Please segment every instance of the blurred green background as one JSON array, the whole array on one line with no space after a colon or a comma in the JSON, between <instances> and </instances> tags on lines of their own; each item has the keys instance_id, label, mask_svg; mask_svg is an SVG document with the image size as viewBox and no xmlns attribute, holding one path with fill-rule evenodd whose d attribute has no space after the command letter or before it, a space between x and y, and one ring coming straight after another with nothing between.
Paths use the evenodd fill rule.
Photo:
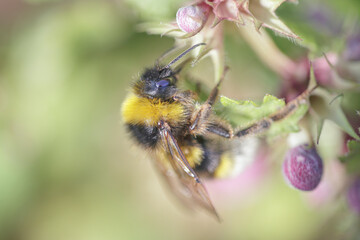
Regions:
<instances>
[{"instance_id":1,"label":"blurred green background","mask_svg":"<svg viewBox=\"0 0 360 240\"><path fill-rule=\"evenodd\" d=\"M153 17L161 19L172 18L182 1L157 1L159 7L152 1L112 1L0 0L0 239L52 240L63 239L92 240L137 239L299 239L338 238L347 229L349 220L338 222L338 214L333 213L338 206L312 206L307 199L308 195L289 188L284 182L281 175L281 161L269 164L253 182L232 185L227 191L219 191L216 187L208 189L224 221L220 224L204 213L193 214L185 211L177 205L165 190L150 161L130 140L122 125L119 110L131 82L138 77L144 67L153 65L154 60L173 45L173 40L136 32L136 25L142 20ZM261 99L265 93L277 94L280 82L275 74L265 67L239 35L235 25L227 24L225 42L227 62L231 69L221 93L229 97L239 99ZM214 82L211 62L205 59L194 68L194 75L209 86ZM293 57L305 56L306 50L282 38L276 38L277 43ZM337 203L346 212L345 200L341 198Z\"/></svg>"}]
</instances>

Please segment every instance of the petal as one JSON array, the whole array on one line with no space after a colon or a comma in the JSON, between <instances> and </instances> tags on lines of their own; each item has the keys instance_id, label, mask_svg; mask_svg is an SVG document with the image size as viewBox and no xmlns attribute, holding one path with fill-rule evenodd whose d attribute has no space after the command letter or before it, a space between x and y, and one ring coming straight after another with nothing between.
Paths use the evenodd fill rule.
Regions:
<instances>
[{"instance_id":1,"label":"petal","mask_svg":"<svg viewBox=\"0 0 360 240\"><path fill-rule=\"evenodd\" d=\"M220 21L223 20L227 20L237 22L242 24L243 23L243 19L242 19L238 9L238 3L234 0L225 0L221 1L214 1L213 4L213 11L215 15L215 17L219 19Z\"/></svg>"}]
</instances>

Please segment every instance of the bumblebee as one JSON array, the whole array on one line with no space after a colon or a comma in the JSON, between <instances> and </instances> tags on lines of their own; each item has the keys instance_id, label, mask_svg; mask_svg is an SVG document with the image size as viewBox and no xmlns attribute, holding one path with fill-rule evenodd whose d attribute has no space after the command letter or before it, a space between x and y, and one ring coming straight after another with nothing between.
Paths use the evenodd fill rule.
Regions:
<instances>
[{"instance_id":1,"label":"bumblebee","mask_svg":"<svg viewBox=\"0 0 360 240\"><path fill-rule=\"evenodd\" d=\"M177 87L178 75L182 66L172 70L171 66L195 48L206 44L200 43L189 48L165 66L156 65L152 68L146 69L137 81L133 84L132 90L122 104L122 117L128 131L138 144L148 150L162 176L164 177L170 188L178 198L190 208L199 207L205 209L219 219L218 215L200 178L207 178L224 177L231 174L234 167L236 154L232 142L224 144L219 138L231 139L259 133L269 128L271 122L279 119L294 108L288 107L282 112L278 113L271 118L266 118L242 130L234 131L228 123L215 115L212 108L218 96L220 84L224 80L224 75L211 91L207 99L202 105L196 101L196 94L188 90L182 90Z\"/></svg>"}]
</instances>

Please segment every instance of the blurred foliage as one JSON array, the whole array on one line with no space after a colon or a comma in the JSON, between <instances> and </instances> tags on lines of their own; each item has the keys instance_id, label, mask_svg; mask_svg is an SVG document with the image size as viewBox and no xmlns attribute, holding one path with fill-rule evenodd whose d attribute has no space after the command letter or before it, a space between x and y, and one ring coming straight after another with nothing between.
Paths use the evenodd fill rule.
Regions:
<instances>
[{"instance_id":1,"label":"blurred foliage","mask_svg":"<svg viewBox=\"0 0 360 240\"><path fill-rule=\"evenodd\" d=\"M179 0L125 1L86 1L34 0L22 1L2 0L0 12L4 21L0 26L0 239L38 240L49 239L194 239L307 239L325 236L329 239L338 239L343 236L337 221L329 221L329 215L339 209L347 213L343 198L336 204L312 205L306 196L290 189L283 182L280 170L281 153L274 151L274 157L257 184L250 182L251 190L236 186L225 194L226 182L221 189L209 189L224 220L220 225L204 214L193 216L183 211L167 195L158 179L150 161L133 146L120 122L119 109L131 82L144 67L151 66L156 58L173 45L172 40L135 32L136 25L140 20L173 18L177 8L185 3ZM243 40L236 35L236 29L226 26L225 46L230 70L221 93L233 99L259 99L267 93L276 95L280 84L279 78L262 63ZM193 76L211 87L213 82L211 63L205 59L190 70ZM297 56L306 55L308 50L273 36L282 50ZM300 19L304 11L293 11L293 7L287 4L277 11L291 27L291 18ZM358 10L358 1L354 0L341 3L333 0L325 2L331 6L335 3L342 15L349 9ZM333 39L320 38L314 42L314 48L330 49L337 44L325 43ZM323 132L324 137L340 134L337 128ZM341 216L343 226L346 230L353 222ZM353 95L349 105L358 106L359 96ZM303 35L304 45L311 44ZM304 2L311 3L311 1L300 1L299 10Z\"/></svg>"},{"instance_id":2,"label":"blurred foliage","mask_svg":"<svg viewBox=\"0 0 360 240\"><path fill-rule=\"evenodd\" d=\"M144 1L130 0L124 0L128 5L135 9L135 10L139 17L143 20L150 20L165 21L171 19L173 19L175 15L178 8L182 5L184 1L180 0L148 0Z\"/></svg>"},{"instance_id":3,"label":"blurred foliage","mask_svg":"<svg viewBox=\"0 0 360 240\"><path fill-rule=\"evenodd\" d=\"M348 153L340 158L342 162L344 162L347 167L348 171L352 172L353 173L359 173L360 171L360 143L359 141L351 140L347 142Z\"/></svg>"},{"instance_id":4,"label":"blurred foliage","mask_svg":"<svg viewBox=\"0 0 360 240\"><path fill-rule=\"evenodd\" d=\"M303 1L299 1L299 4L292 4L282 5L277 12L278 14L293 31L301 37L302 41L298 41L299 44L308 47L313 57L321 56L324 52L333 51L339 52L342 49L344 41L344 37L351 29L345 27L345 19L344 15L341 15L336 12L336 8L334 8L329 4L325 5L320 1L315 1L309 2ZM348 20L350 20L350 14L347 14Z\"/></svg>"},{"instance_id":5,"label":"blurred foliage","mask_svg":"<svg viewBox=\"0 0 360 240\"><path fill-rule=\"evenodd\" d=\"M319 57L325 52L340 52L344 47L344 36L347 36L354 32L358 27L358 17L360 13L360 2L355 0L341 2L334 0L326 1L326 4L320 0L314 1L299 1L299 4L291 4L283 5L278 9L277 13L291 29L303 39L297 42L299 44L307 47L311 51L312 57Z\"/></svg>"}]
</instances>

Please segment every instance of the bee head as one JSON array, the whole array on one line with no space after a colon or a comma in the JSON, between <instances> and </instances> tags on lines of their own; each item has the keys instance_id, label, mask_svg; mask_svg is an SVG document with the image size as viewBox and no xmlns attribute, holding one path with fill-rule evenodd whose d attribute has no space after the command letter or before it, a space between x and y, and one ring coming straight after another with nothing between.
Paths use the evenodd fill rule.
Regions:
<instances>
[{"instance_id":1,"label":"bee head","mask_svg":"<svg viewBox=\"0 0 360 240\"><path fill-rule=\"evenodd\" d=\"M163 100L167 100L171 98L176 93L177 89L176 84L177 80L175 76L173 71L169 68L164 68L160 70L156 67L145 70L145 71L141 76L139 81L136 82L134 88L136 93L144 97L151 98L158 98Z\"/></svg>"},{"instance_id":2,"label":"bee head","mask_svg":"<svg viewBox=\"0 0 360 240\"><path fill-rule=\"evenodd\" d=\"M198 46L205 45L205 43L200 43L194 45L182 53L174 59L168 64L164 67L160 67L156 66L152 68L148 69L143 73L138 81L134 84L135 93L141 96L149 98L157 98L162 100L166 100L171 99L174 94L176 93L177 89L176 84L177 80L175 76L180 70L172 71L171 66L182 58L188 53Z\"/></svg>"}]
</instances>

